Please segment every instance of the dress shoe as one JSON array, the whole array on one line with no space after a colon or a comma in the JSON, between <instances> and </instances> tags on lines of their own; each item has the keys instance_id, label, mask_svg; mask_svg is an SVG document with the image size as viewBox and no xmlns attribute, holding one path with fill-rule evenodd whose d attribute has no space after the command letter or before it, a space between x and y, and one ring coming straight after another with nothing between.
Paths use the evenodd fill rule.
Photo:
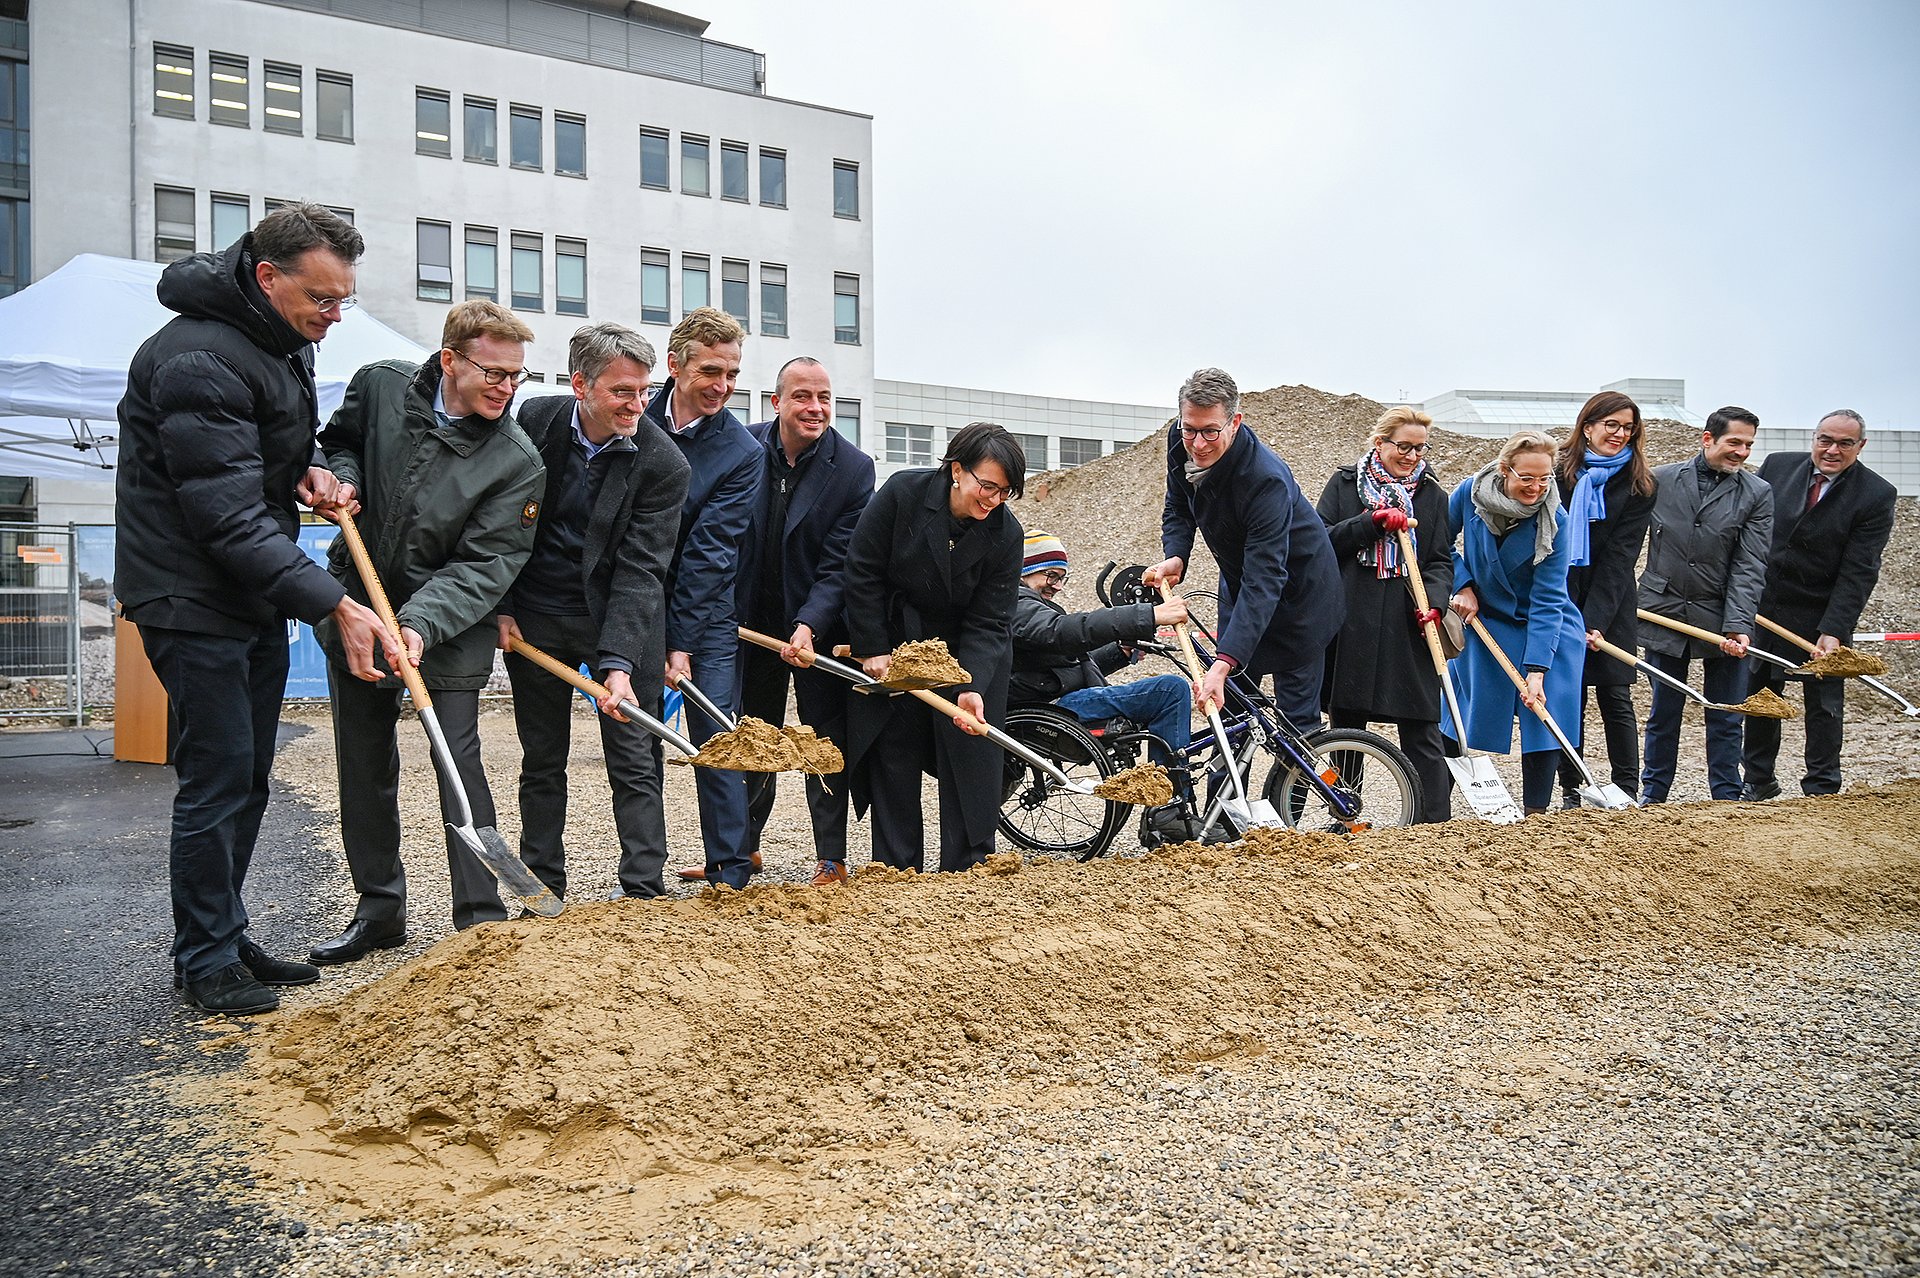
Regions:
<instances>
[{"instance_id":1,"label":"dress shoe","mask_svg":"<svg viewBox=\"0 0 1920 1278\"><path fill-rule=\"evenodd\" d=\"M844 862L822 860L817 863L816 870L811 880L812 886L829 886L844 885L848 880L848 871Z\"/></svg>"},{"instance_id":2,"label":"dress shoe","mask_svg":"<svg viewBox=\"0 0 1920 1278\"><path fill-rule=\"evenodd\" d=\"M395 948L405 944L407 935L403 924L379 924L363 919L354 919L337 938L313 946L309 956L311 962L321 965L338 965L358 960L374 950Z\"/></svg>"},{"instance_id":3,"label":"dress shoe","mask_svg":"<svg viewBox=\"0 0 1920 1278\"><path fill-rule=\"evenodd\" d=\"M252 1015L275 1011L279 1006L279 996L260 983L245 963L235 962L205 978L183 981L183 987L187 1000L208 1013L236 1015Z\"/></svg>"},{"instance_id":4,"label":"dress shoe","mask_svg":"<svg viewBox=\"0 0 1920 1278\"><path fill-rule=\"evenodd\" d=\"M705 865L696 867L688 867L677 872L679 878L688 882L705 881L708 877ZM761 853L757 852L752 853L750 858L752 871L758 873L763 867L763 861Z\"/></svg>"},{"instance_id":5,"label":"dress shoe","mask_svg":"<svg viewBox=\"0 0 1920 1278\"><path fill-rule=\"evenodd\" d=\"M1769 800L1779 797L1781 789L1777 782L1769 781L1758 785L1748 784L1743 786L1739 796L1740 800L1746 802L1757 802Z\"/></svg>"},{"instance_id":6,"label":"dress shoe","mask_svg":"<svg viewBox=\"0 0 1920 1278\"><path fill-rule=\"evenodd\" d=\"M312 964L275 958L249 939L242 938L239 948L240 961L248 968L259 983L271 986L295 986L316 983L320 977L319 969Z\"/></svg>"}]
</instances>

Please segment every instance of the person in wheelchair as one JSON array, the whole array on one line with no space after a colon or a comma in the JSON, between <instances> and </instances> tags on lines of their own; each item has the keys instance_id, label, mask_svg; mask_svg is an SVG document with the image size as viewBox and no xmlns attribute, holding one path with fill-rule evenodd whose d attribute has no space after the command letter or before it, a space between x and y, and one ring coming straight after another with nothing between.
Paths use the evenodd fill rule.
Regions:
<instances>
[{"instance_id":1,"label":"person in wheelchair","mask_svg":"<svg viewBox=\"0 0 1920 1278\"><path fill-rule=\"evenodd\" d=\"M1191 740L1192 685L1181 675L1163 674L1123 684L1108 684L1105 676L1139 658L1123 641L1152 639L1159 628L1188 620L1186 602L1178 599L1157 605L1148 602L1070 613L1054 600L1069 577L1069 560L1062 540L1037 528L1025 536L1021 583L1012 615L1013 667L1009 688L1010 705L1055 704L1089 725L1120 717L1140 724L1154 736L1148 748L1153 759L1166 767L1175 789L1174 801L1142 812L1140 842L1146 848L1198 838L1199 828L1183 753Z\"/></svg>"}]
</instances>

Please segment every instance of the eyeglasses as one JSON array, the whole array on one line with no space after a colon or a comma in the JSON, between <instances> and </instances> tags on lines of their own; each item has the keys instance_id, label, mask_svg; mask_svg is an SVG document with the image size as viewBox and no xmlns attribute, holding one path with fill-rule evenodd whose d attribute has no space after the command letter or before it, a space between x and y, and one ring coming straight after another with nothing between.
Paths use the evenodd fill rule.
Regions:
<instances>
[{"instance_id":1,"label":"eyeglasses","mask_svg":"<svg viewBox=\"0 0 1920 1278\"><path fill-rule=\"evenodd\" d=\"M1048 569L1041 574L1048 584L1057 586L1062 585L1069 579L1069 571L1064 569Z\"/></svg>"},{"instance_id":2,"label":"eyeglasses","mask_svg":"<svg viewBox=\"0 0 1920 1278\"><path fill-rule=\"evenodd\" d=\"M983 480L969 468L962 467L981 491L983 496L990 500L1004 500L1012 494L1010 487Z\"/></svg>"},{"instance_id":3,"label":"eyeglasses","mask_svg":"<svg viewBox=\"0 0 1920 1278\"><path fill-rule=\"evenodd\" d=\"M1551 474L1538 476L1529 475L1508 469L1504 474L1509 485L1522 485L1530 487L1536 487L1545 486L1552 478Z\"/></svg>"},{"instance_id":4,"label":"eyeglasses","mask_svg":"<svg viewBox=\"0 0 1920 1278\"><path fill-rule=\"evenodd\" d=\"M357 306L359 300L357 296L351 294L341 297L319 295L301 285L302 290L321 312L337 309L344 312Z\"/></svg>"},{"instance_id":5,"label":"eyeglasses","mask_svg":"<svg viewBox=\"0 0 1920 1278\"><path fill-rule=\"evenodd\" d=\"M1382 441L1394 449L1403 457L1413 457L1423 455L1431 445L1425 441L1417 444L1392 440Z\"/></svg>"},{"instance_id":6,"label":"eyeglasses","mask_svg":"<svg viewBox=\"0 0 1920 1278\"><path fill-rule=\"evenodd\" d=\"M1860 446L1864 441L1860 439L1848 439L1836 438L1825 434L1815 435L1814 443L1815 449L1838 449L1842 451L1849 451Z\"/></svg>"},{"instance_id":7,"label":"eyeglasses","mask_svg":"<svg viewBox=\"0 0 1920 1278\"><path fill-rule=\"evenodd\" d=\"M1208 442L1212 442L1220 438L1226 428L1220 426L1200 428L1193 428L1182 425L1180 431L1183 440L1192 440L1198 438Z\"/></svg>"},{"instance_id":8,"label":"eyeglasses","mask_svg":"<svg viewBox=\"0 0 1920 1278\"><path fill-rule=\"evenodd\" d=\"M1588 423L1588 429L1597 432L1607 434L1631 434L1634 424L1630 421L1623 422L1610 420L1601 420Z\"/></svg>"},{"instance_id":9,"label":"eyeglasses","mask_svg":"<svg viewBox=\"0 0 1920 1278\"><path fill-rule=\"evenodd\" d=\"M480 371L487 385L495 386L508 381L516 388L524 384L532 375L527 369L511 370L481 365L460 351L453 350L454 354Z\"/></svg>"}]
</instances>

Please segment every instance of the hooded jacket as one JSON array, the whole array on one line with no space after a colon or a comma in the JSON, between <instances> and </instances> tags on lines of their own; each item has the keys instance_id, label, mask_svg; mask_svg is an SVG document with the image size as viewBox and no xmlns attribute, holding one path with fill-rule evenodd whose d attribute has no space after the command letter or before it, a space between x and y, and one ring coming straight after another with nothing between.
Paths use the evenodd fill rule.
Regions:
<instances>
[{"instance_id":1,"label":"hooded jacket","mask_svg":"<svg viewBox=\"0 0 1920 1278\"><path fill-rule=\"evenodd\" d=\"M127 391L118 408L121 436L117 480L115 591L130 621L243 638L286 616L317 622L338 605L344 591L295 542L300 519L294 489L310 467L324 464L316 451L317 401L312 369L313 347L272 308L255 282L251 232L225 251L184 258L163 271L156 296L178 315L139 348L130 366Z\"/></svg>"}]
</instances>

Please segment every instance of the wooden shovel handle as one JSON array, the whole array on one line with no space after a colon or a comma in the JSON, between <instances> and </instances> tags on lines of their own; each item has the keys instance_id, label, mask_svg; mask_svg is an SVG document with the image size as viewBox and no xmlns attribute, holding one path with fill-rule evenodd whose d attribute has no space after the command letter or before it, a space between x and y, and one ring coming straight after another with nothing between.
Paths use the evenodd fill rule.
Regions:
<instances>
[{"instance_id":1,"label":"wooden shovel handle","mask_svg":"<svg viewBox=\"0 0 1920 1278\"><path fill-rule=\"evenodd\" d=\"M744 627L737 627L737 634L741 639L776 653L781 653L788 645L787 641ZM803 665L812 666L812 654L805 650L795 650L800 652ZM837 645L833 650L833 655L837 656L846 655L847 645Z\"/></svg>"},{"instance_id":2,"label":"wooden shovel handle","mask_svg":"<svg viewBox=\"0 0 1920 1278\"><path fill-rule=\"evenodd\" d=\"M1524 675L1520 672L1484 625L1477 614L1469 623L1516 687L1523 694L1523 700L1530 691ZM1545 722L1551 722L1549 713L1543 703L1529 707Z\"/></svg>"},{"instance_id":3,"label":"wooden shovel handle","mask_svg":"<svg viewBox=\"0 0 1920 1278\"><path fill-rule=\"evenodd\" d=\"M420 672L407 657L406 645L396 616L352 515L342 510L339 514L338 526L347 544L350 555L367 590L374 610L388 630L401 652L398 673L418 710L431 710L432 702Z\"/></svg>"},{"instance_id":4,"label":"wooden shovel handle","mask_svg":"<svg viewBox=\"0 0 1920 1278\"><path fill-rule=\"evenodd\" d=\"M984 730L988 726L952 701L926 689L902 689L936 710L952 718L962 719ZM851 656L850 645L840 644L833 649L833 657L846 658ZM741 635L754 643L766 639L766 635L754 640L751 633L743 629ZM776 647L783 646L777 641L772 641Z\"/></svg>"},{"instance_id":5,"label":"wooden shovel handle","mask_svg":"<svg viewBox=\"0 0 1920 1278\"><path fill-rule=\"evenodd\" d=\"M611 696L610 691L602 684L584 675L577 669L568 666L521 638L515 637L509 640L510 649L557 677L577 688L594 696L597 701L603 701Z\"/></svg>"},{"instance_id":6,"label":"wooden shovel handle","mask_svg":"<svg viewBox=\"0 0 1920 1278\"><path fill-rule=\"evenodd\" d=\"M1782 639L1794 644L1810 654L1816 656L1820 655L1820 651L1815 644L1781 626L1767 618L1756 614L1755 623Z\"/></svg>"},{"instance_id":7,"label":"wooden shovel handle","mask_svg":"<svg viewBox=\"0 0 1920 1278\"><path fill-rule=\"evenodd\" d=\"M1180 622L1173 627L1186 665L1197 690L1204 682L1205 676L1191 637L1190 622ZM1171 602L1179 596L1176 588L1161 580L1156 584L1164 602Z\"/></svg>"},{"instance_id":8,"label":"wooden shovel handle","mask_svg":"<svg viewBox=\"0 0 1920 1278\"><path fill-rule=\"evenodd\" d=\"M1642 609L1638 609L1636 615L1641 620L1658 625L1708 644L1718 647L1726 641L1727 635L1719 634Z\"/></svg>"},{"instance_id":9,"label":"wooden shovel handle","mask_svg":"<svg viewBox=\"0 0 1920 1278\"><path fill-rule=\"evenodd\" d=\"M1396 532L1409 585L1419 612L1424 614L1432 610L1423 579L1417 568L1412 540L1405 529ZM1445 658L1439 636L1437 623L1428 620L1420 626L1437 671L1444 669Z\"/></svg>"},{"instance_id":10,"label":"wooden shovel handle","mask_svg":"<svg viewBox=\"0 0 1920 1278\"><path fill-rule=\"evenodd\" d=\"M1593 645L1597 650L1637 669L1640 664L1639 658L1602 638Z\"/></svg>"}]
</instances>

